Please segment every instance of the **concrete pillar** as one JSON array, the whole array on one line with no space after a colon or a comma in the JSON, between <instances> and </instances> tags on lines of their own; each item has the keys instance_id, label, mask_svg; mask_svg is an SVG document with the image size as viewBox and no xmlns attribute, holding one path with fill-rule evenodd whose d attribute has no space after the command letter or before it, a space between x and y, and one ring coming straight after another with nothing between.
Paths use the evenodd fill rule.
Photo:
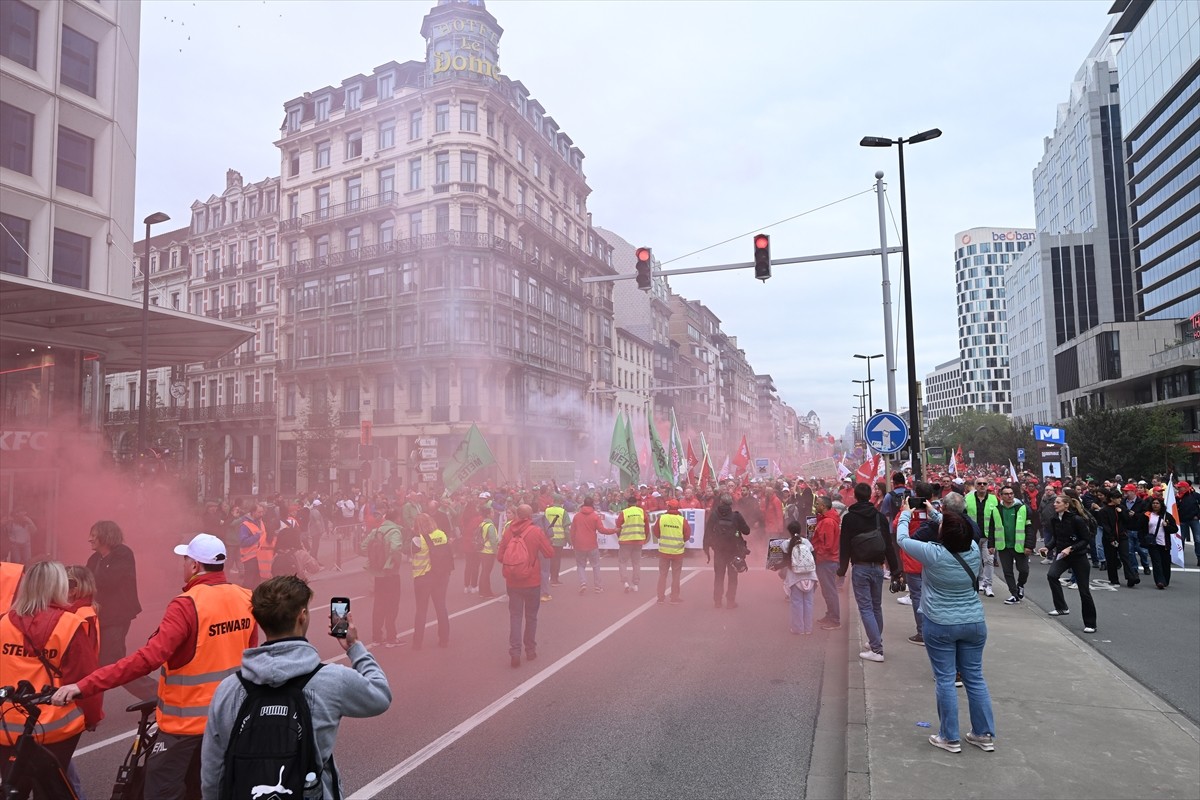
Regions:
<instances>
[{"instance_id":1,"label":"concrete pillar","mask_svg":"<svg viewBox=\"0 0 1200 800\"><path fill-rule=\"evenodd\" d=\"M230 495L232 468L231 462L233 441L231 434L226 434L223 438L224 443L223 452L222 472L223 476L222 495L226 497Z\"/></svg>"},{"instance_id":2,"label":"concrete pillar","mask_svg":"<svg viewBox=\"0 0 1200 800\"><path fill-rule=\"evenodd\" d=\"M253 434L251 446L252 458L251 470L252 480L252 492L256 497L260 492L261 483L260 466L260 434Z\"/></svg>"}]
</instances>

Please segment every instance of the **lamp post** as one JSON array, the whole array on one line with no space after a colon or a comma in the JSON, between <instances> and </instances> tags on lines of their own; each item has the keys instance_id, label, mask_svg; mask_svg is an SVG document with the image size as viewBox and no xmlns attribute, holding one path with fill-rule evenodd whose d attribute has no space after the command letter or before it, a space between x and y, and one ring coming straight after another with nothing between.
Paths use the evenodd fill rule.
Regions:
<instances>
[{"instance_id":1,"label":"lamp post","mask_svg":"<svg viewBox=\"0 0 1200 800\"><path fill-rule=\"evenodd\" d=\"M868 393L868 411L872 414L876 413L873 404L873 399L871 387L870 385L873 381L871 377L871 359L883 358L884 354L867 355L855 354L853 358L860 359L865 359L867 366L867 373L868 377L866 382Z\"/></svg>"},{"instance_id":2,"label":"lamp post","mask_svg":"<svg viewBox=\"0 0 1200 800\"><path fill-rule=\"evenodd\" d=\"M866 407L866 401L868 394L868 388L865 381L859 380L852 381L860 386L861 393L854 395L859 401L859 409L861 417L861 424L860 429L862 438L865 440L865 424L869 418Z\"/></svg>"},{"instance_id":3,"label":"lamp post","mask_svg":"<svg viewBox=\"0 0 1200 800\"><path fill-rule=\"evenodd\" d=\"M894 140L890 138L867 136L860 139L860 147L889 147L895 144L898 149L901 216L902 262L904 289L904 309L906 325L906 354L908 362L910 451L913 477L918 480L922 478L919 412L917 407L919 402L915 356L914 331L912 311L912 298L910 246L908 231L905 176L903 149L904 144L914 144L938 138L942 135L941 129L934 128L906 138L901 137Z\"/></svg>"},{"instance_id":4,"label":"lamp post","mask_svg":"<svg viewBox=\"0 0 1200 800\"><path fill-rule=\"evenodd\" d=\"M147 379L148 367L148 345L149 333L150 233L152 225L167 221L171 218L163 212L155 212L144 219L146 229L142 262L142 278L143 282L142 303L140 370L140 385L137 424L136 456L139 464L145 450L146 424L146 410L148 395Z\"/></svg>"}]
</instances>

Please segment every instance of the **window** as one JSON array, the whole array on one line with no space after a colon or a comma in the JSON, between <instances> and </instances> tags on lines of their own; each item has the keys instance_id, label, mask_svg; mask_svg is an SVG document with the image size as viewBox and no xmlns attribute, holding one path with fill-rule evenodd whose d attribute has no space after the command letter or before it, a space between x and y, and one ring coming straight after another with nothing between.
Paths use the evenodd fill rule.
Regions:
<instances>
[{"instance_id":1,"label":"window","mask_svg":"<svg viewBox=\"0 0 1200 800\"><path fill-rule=\"evenodd\" d=\"M424 343L442 343L446 341L445 319L443 311L439 310L431 310L426 312L425 316Z\"/></svg>"},{"instance_id":2,"label":"window","mask_svg":"<svg viewBox=\"0 0 1200 800\"><path fill-rule=\"evenodd\" d=\"M317 213L317 218L322 219L327 218L330 206L330 186L327 184L317 187L314 191L315 206Z\"/></svg>"},{"instance_id":3,"label":"window","mask_svg":"<svg viewBox=\"0 0 1200 800\"><path fill-rule=\"evenodd\" d=\"M489 137L495 138L495 122L496 120L494 111L489 109L486 113L486 132Z\"/></svg>"},{"instance_id":4,"label":"window","mask_svg":"<svg viewBox=\"0 0 1200 800\"><path fill-rule=\"evenodd\" d=\"M298 194L293 193L288 196L288 219L294 219L298 218L300 214L299 207L299 199Z\"/></svg>"},{"instance_id":5,"label":"window","mask_svg":"<svg viewBox=\"0 0 1200 800\"><path fill-rule=\"evenodd\" d=\"M0 222L5 230L0 231L0 272L24 276L28 274L28 258L26 254L29 248L29 241L30 221L10 214L0 212Z\"/></svg>"},{"instance_id":6,"label":"window","mask_svg":"<svg viewBox=\"0 0 1200 800\"><path fill-rule=\"evenodd\" d=\"M275 350L275 323L269 322L264 324L263 329L263 353L273 353Z\"/></svg>"},{"instance_id":7,"label":"window","mask_svg":"<svg viewBox=\"0 0 1200 800\"><path fill-rule=\"evenodd\" d=\"M331 100L328 96L316 99L315 108L315 115L317 123L329 120Z\"/></svg>"},{"instance_id":8,"label":"window","mask_svg":"<svg viewBox=\"0 0 1200 800\"><path fill-rule=\"evenodd\" d=\"M386 348L386 319L383 317L373 317L364 321L363 330L363 350L377 350Z\"/></svg>"},{"instance_id":9,"label":"window","mask_svg":"<svg viewBox=\"0 0 1200 800\"><path fill-rule=\"evenodd\" d=\"M394 92L394 76L391 72L378 76L378 95L381 100L391 97Z\"/></svg>"},{"instance_id":10,"label":"window","mask_svg":"<svg viewBox=\"0 0 1200 800\"><path fill-rule=\"evenodd\" d=\"M54 232L52 272L53 283L84 289L88 288L91 238L57 228Z\"/></svg>"},{"instance_id":11,"label":"window","mask_svg":"<svg viewBox=\"0 0 1200 800\"><path fill-rule=\"evenodd\" d=\"M32 175L32 145L34 122L34 115L14 106L0 102L0 166L28 175Z\"/></svg>"},{"instance_id":12,"label":"window","mask_svg":"<svg viewBox=\"0 0 1200 800\"><path fill-rule=\"evenodd\" d=\"M346 143L346 158L349 159L357 158L362 156L363 143L361 130L357 131L353 131L347 134Z\"/></svg>"},{"instance_id":13,"label":"window","mask_svg":"<svg viewBox=\"0 0 1200 800\"><path fill-rule=\"evenodd\" d=\"M471 287L482 287L482 260L477 256L472 257L463 257L461 264L462 269L460 283L462 286Z\"/></svg>"},{"instance_id":14,"label":"window","mask_svg":"<svg viewBox=\"0 0 1200 800\"><path fill-rule=\"evenodd\" d=\"M328 140L316 144L315 148L314 169L329 167L331 162L331 146Z\"/></svg>"},{"instance_id":15,"label":"window","mask_svg":"<svg viewBox=\"0 0 1200 800\"><path fill-rule=\"evenodd\" d=\"M409 190L413 191L421 189L422 185L422 163L420 158L415 158L409 160Z\"/></svg>"},{"instance_id":16,"label":"window","mask_svg":"<svg viewBox=\"0 0 1200 800\"><path fill-rule=\"evenodd\" d=\"M348 210L358 210L362 196L362 181L361 176L356 175L347 179L345 185L345 199Z\"/></svg>"},{"instance_id":17,"label":"window","mask_svg":"<svg viewBox=\"0 0 1200 800\"><path fill-rule=\"evenodd\" d=\"M395 120L385 120L379 124L378 133L378 148L383 149L393 147L395 143Z\"/></svg>"},{"instance_id":18,"label":"window","mask_svg":"<svg viewBox=\"0 0 1200 800\"><path fill-rule=\"evenodd\" d=\"M382 267L370 269L366 275L365 297L380 297L386 295L386 269Z\"/></svg>"},{"instance_id":19,"label":"window","mask_svg":"<svg viewBox=\"0 0 1200 800\"><path fill-rule=\"evenodd\" d=\"M435 231L440 233L450 231L450 221L449 204L439 204L435 206Z\"/></svg>"},{"instance_id":20,"label":"window","mask_svg":"<svg viewBox=\"0 0 1200 800\"><path fill-rule=\"evenodd\" d=\"M315 257L323 259L328 257L330 253L330 238L328 234L323 234L315 238L314 247Z\"/></svg>"},{"instance_id":21,"label":"window","mask_svg":"<svg viewBox=\"0 0 1200 800\"><path fill-rule=\"evenodd\" d=\"M460 181L467 183L477 183L477 155L473 152L467 152L465 151L460 154Z\"/></svg>"},{"instance_id":22,"label":"window","mask_svg":"<svg viewBox=\"0 0 1200 800\"><path fill-rule=\"evenodd\" d=\"M519 163L524 164L525 160L525 150L523 140L518 137L516 147L516 156Z\"/></svg>"},{"instance_id":23,"label":"window","mask_svg":"<svg viewBox=\"0 0 1200 800\"><path fill-rule=\"evenodd\" d=\"M378 171L378 193L385 196L385 198L390 200L390 196L395 190L395 167L386 167Z\"/></svg>"},{"instance_id":24,"label":"window","mask_svg":"<svg viewBox=\"0 0 1200 800\"><path fill-rule=\"evenodd\" d=\"M477 207L473 204L463 204L460 209L460 229L465 232L469 232L473 233L478 231L478 226Z\"/></svg>"},{"instance_id":25,"label":"window","mask_svg":"<svg viewBox=\"0 0 1200 800\"><path fill-rule=\"evenodd\" d=\"M96 42L64 24L62 32L61 79L63 84L95 98L97 87L97 62L98 46Z\"/></svg>"},{"instance_id":26,"label":"window","mask_svg":"<svg viewBox=\"0 0 1200 800\"><path fill-rule=\"evenodd\" d=\"M416 279L418 267L417 263L413 261L405 261L400 264L398 290L401 293L407 293L417 290Z\"/></svg>"},{"instance_id":27,"label":"window","mask_svg":"<svg viewBox=\"0 0 1200 800\"><path fill-rule=\"evenodd\" d=\"M393 219L382 220L379 224L378 223L376 241L379 244L388 244L394 240L394 231L395 223Z\"/></svg>"},{"instance_id":28,"label":"window","mask_svg":"<svg viewBox=\"0 0 1200 800\"><path fill-rule=\"evenodd\" d=\"M331 353L347 353L351 352L351 347L353 328L351 322L340 322L333 325Z\"/></svg>"},{"instance_id":29,"label":"window","mask_svg":"<svg viewBox=\"0 0 1200 800\"><path fill-rule=\"evenodd\" d=\"M93 153L93 139L61 126L58 131L58 151L56 175L56 186L90 195L92 191Z\"/></svg>"},{"instance_id":30,"label":"window","mask_svg":"<svg viewBox=\"0 0 1200 800\"><path fill-rule=\"evenodd\" d=\"M539 155L535 154L533 157L533 173L535 177L540 178L541 176L541 160Z\"/></svg>"},{"instance_id":31,"label":"window","mask_svg":"<svg viewBox=\"0 0 1200 800\"><path fill-rule=\"evenodd\" d=\"M361 227L355 226L346 230L344 236L345 250L350 251L357 251L362 245L362 240Z\"/></svg>"},{"instance_id":32,"label":"window","mask_svg":"<svg viewBox=\"0 0 1200 800\"><path fill-rule=\"evenodd\" d=\"M0 4L0 55L31 69L36 69L36 50L38 11L18 0L9 0Z\"/></svg>"},{"instance_id":33,"label":"window","mask_svg":"<svg viewBox=\"0 0 1200 800\"><path fill-rule=\"evenodd\" d=\"M478 106L476 102L460 102L460 131L477 132L478 126Z\"/></svg>"},{"instance_id":34,"label":"window","mask_svg":"<svg viewBox=\"0 0 1200 800\"><path fill-rule=\"evenodd\" d=\"M287 110L287 120L286 124L288 132L295 132L300 129L302 120L302 107L294 107Z\"/></svg>"},{"instance_id":35,"label":"window","mask_svg":"<svg viewBox=\"0 0 1200 800\"><path fill-rule=\"evenodd\" d=\"M271 261L275 260L277 256L277 242L275 233L267 236L266 241L266 260Z\"/></svg>"},{"instance_id":36,"label":"window","mask_svg":"<svg viewBox=\"0 0 1200 800\"><path fill-rule=\"evenodd\" d=\"M392 375L388 374L380 374L376 375L375 396L375 408L378 410L390 411L394 409L394 385Z\"/></svg>"},{"instance_id":37,"label":"window","mask_svg":"<svg viewBox=\"0 0 1200 800\"><path fill-rule=\"evenodd\" d=\"M449 152L442 152L435 154L435 173L434 184L436 185L449 183L450 177Z\"/></svg>"},{"instance_id":38,"label":"window","mask_svg":"<svg viewBox=\"0 0 1200 800\"><path fill-rule=\"evenodd\" d=\"M266 277L264 283L264 303L276 303L276 281L275 277Z\"/></svg>"},{"instance_id":39,"label":"window","mask_svg":"<svg viewBox=\"0 0 1200 800\"><path fill-rule=\"evenodd\" d=\"M435 132L445 132L449 130L449 102L441 102L435 104Z\"/></svg>"},{"instance_id":40,"label":"window","mask_svg":"<svg viewBox=\"0 0 1200 800\"><path fill-rule=\"evenodd\" d=\"M410 347L416 345L416 317L414 313L409 313L401 316L398 322L398 338L397 345L403 347Z\"/></svg>"},{"instance_id":41,"label":"window","mask_svg":"<svg viewBox=\"0 0 1200 800\"><path fill-rule=\"evenodd\" d=\"M409 238L416 238L422 235L422 211L414 211L409 214Z\"/></svg>"},{"instance_id":42,"label":"window","mask_svg":"<svg viewBox=\"0 0 1200 800\"><path fill-rule=\"evenodd\" d=\"M360 86L353 86L346 89L345 102L346 110L358 110L361 105L361 95L362 91Z\"/></svg>"},{"instance_id":43,"label":"window","mask_svg":"<svg viewBox=\"0 0 1200 800\"><path fill-rule=\"evenodd\" d=\"M421 138L422 126L422 112L419 110L410 111L410 129L409 140L415 140Z\"/></svg>"},{"instance_id":44,"label":"window","mask_svg":"<svg viewBox=\"0 0 1200 800\"><path fill-rule=\"evenodd\" d=\"M420 411L423 406L422 400L423 378L423 374L421 370L410 370L408 376L408 398L409 402L408 409L411 411Z\"/></svg>"},{"instance_id":45,"label":"window","mask_svg":"<svg viewBox=\"0 0 1200 800\"><path fill-rule=\"evenodd\" d=\"M300 171L300 155L298 150L291 150L288 155L288 173L289 177L296 177Z\"/></svg>"}]
</instances>

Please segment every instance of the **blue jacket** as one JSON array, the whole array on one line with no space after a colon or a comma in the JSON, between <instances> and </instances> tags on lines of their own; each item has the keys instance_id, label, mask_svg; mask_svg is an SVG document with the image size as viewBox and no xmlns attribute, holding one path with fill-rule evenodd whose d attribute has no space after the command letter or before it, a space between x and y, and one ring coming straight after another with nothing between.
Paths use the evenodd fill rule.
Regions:
<instances>
[{"instance_id":1,"label":"blue jacket","mask_svg":"<svg viewBox=\"0 0 1200 800\"><path fill-rule=\"evenodd\" d=\"M905 553L921 562L923 569L923 582L920 610L926 618L940 625L951 625L984 622L984 610L973 581L956 558L939 543L918 541L909 535L911 511L906 509L900 513L897 529L897 541ZM978 543L973 542L969 551L959 554L977 577L981 574L982 560ZM930 517L934 521L940 521L941 514L933 510Z\"/></svg>"}]
</instances>

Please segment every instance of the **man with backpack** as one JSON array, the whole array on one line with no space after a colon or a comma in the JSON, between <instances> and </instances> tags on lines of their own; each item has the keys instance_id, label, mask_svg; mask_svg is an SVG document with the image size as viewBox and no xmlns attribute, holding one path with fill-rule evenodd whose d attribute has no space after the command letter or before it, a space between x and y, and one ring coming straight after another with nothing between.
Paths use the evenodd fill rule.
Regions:
<instances>
[{"instance_id":1,"label":"man with backpack","mask_svg":"<svg viewBox=\"0 0 1200 800\"><path fill-rule=\"evenodd\" d=\"M393 506L385 515L384 522L363 539L362 549L367 558L366 572L374 577L372 620L372 643L383 643L390 648L401 644L397 637L396 626L401 594L400 570L404 538L399 523L403 511Z\"/></svg>"},{"instance_id":2,"label":"man with backpack","mask_svg":"<svg viewBox=\"0 0 1200 800\"><path fill-rule=\"evenodd\" d=\"M888 520L890 526L894 527L894 522L900 512L906 508L907 502L906 498L912 496L912 492L907 487L907 478L903 472L897 471L892 474L891 479L893 489L883 498L880 510Z\"/></svg>"},{"instance_id":3,"label":"man with backpack","mask_svg":"<svg viewBox=\"0 0 1200 800\"><path fill-rule=\"evenodd\" d=\"M855 599L869 643L869 649L858 654L861 659L877 662L884 662L882 635L883 629L882 596L884 577L883 566L885 562L894 576L899 574L900 567L886 518L870 503L872 486L860 482L854 486L854 502L847 510L841 522L840 557L837 577L844 577L849 565L853 562L852 585Z\"/></svg>"},{"instance_id":4,"label":"man with backpack","mask_svg":"<svg viewBox=\"0 0 1200 800\"><path fill-rule=\"evenodd\" d=\"M254 789L266 786L297 799L312 797L341 798L341 792L333 752L341 718L378 716L388 709L393 698L385 673L359 639L350 614L345 638L337 639L352 665L322 664L316 648L305 639L310 623L311 587L295 576L277 576L258 585L251 598L252 614L266 637L263 645L245 650L239 671L220 682L209 708L202 749L202 788L204 800L258 796Z\"/></svg>"},{"instance_id":5,"label":"man with backpack","mask_svg":"<svg viewBox=\"0 0 1200 800\"><path fill-rule=\"evenodd\" d=\"M536 637L537 617L540 608L541 558L553 558L553 548L541 528L533 522L533 511L531 505L523 504L516 508L515 517L505 529L497 551L506 583L509 601L510 623L509 650L511 667L520 667L522 646L528 661L536 660L537 654Z\"/></svg>"},{"instance_id":6,"label":"man with backpack","mask_svg":"<svg viewBox=\"0 0 1200 800\"><path fill-rule=\"evenodd\" d=\"M738 583L738 558L744 571L744 556L749 551L742 537L750 535L750 527L739 511L734 511L732 495L723 492L719 497L714 512L706 517L703 545L707 563L713 563L714 569L713 599L715 608L738 608L736 598ZM726 577L729 583L726 589Z\"/></svg>"}]
</instances>

